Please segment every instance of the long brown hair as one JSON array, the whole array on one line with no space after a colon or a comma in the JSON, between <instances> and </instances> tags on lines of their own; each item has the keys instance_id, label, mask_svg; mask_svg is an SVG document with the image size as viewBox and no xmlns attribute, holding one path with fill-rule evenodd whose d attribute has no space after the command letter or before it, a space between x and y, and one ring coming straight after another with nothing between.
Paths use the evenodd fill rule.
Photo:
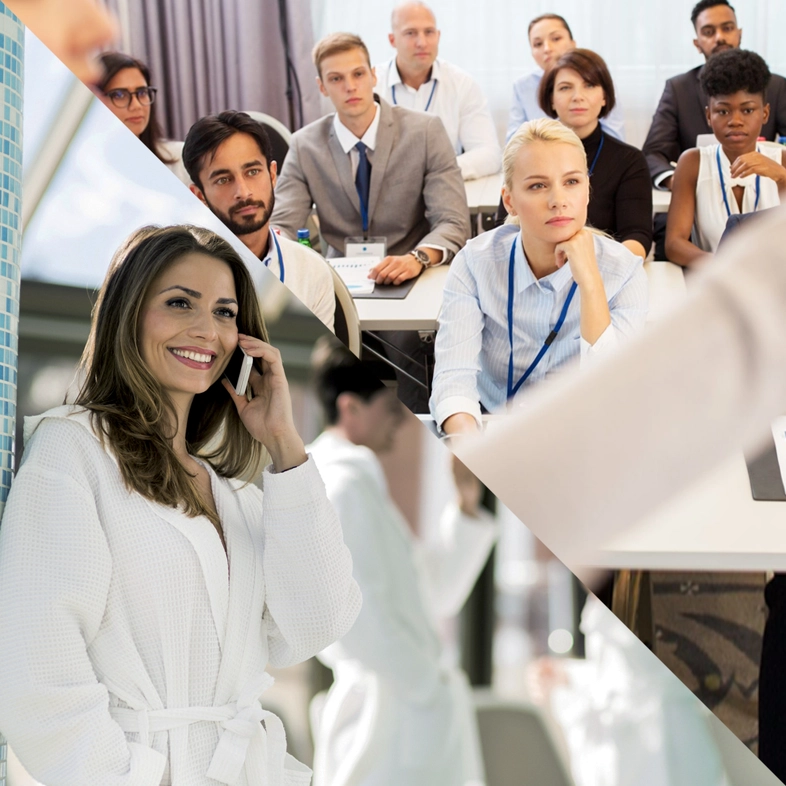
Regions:
<instances>
[{"instance_id":1,"label":"long brown hair","mask_svg":"<svg viewBox=\"0 0 786 786\"><path fill-rule=\"evenodd\" d=\"M115 253L93 310L91 332L79 366L86 376L75 403L88 409L100 438L114 452L127 487L167 507L182 506L188 516L204 515L217 523L215 515L204 502L192 478L176 456L171 441L176 420L175 409L167 393L149 371L140 353L139 331L140 315L149 287L160 274L186 254L201 253L225 262L232 270L238 303L237 331L266 340L267 334L250 274L239 255L228 242L209 230L187 225L164 227L147 226L135 231ZM219 379L206 391L195 396L190 409L186 431L187 450L206 459L220 476L239 477L250 480L258 473L267 451L251 436L241 422L235 406Z\"/></svg>"},{"instance_id":2,"label":"long brown hair","mask_svg":"<svg viewBox=\"0 0 786 786\"><path fill-rule=\"evenodd\" d=\"M142 73L147 86L151 86L151 75L148 66L140 60L120 52L104 52L99 55L98 59L104 70L103 76L98 84L99 89L103 92L111 80L119 71L129 68L137 69ZM162 130L157 117L156 101L150 105L150 111L149 122L138 138L165 164L171 164L175 161L161 153L160 144L164 139Z\"/></svg>"}]
</instances>

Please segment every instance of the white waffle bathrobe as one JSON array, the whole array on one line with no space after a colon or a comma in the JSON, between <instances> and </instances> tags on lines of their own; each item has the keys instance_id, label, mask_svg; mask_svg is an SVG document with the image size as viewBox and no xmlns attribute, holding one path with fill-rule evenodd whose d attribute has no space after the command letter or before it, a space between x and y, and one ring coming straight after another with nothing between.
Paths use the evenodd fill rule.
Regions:
<instances>
[{"instance_id":1,"label":"white waffle bathrobe","mask_svg":"<svg viewBox=\"0 0 786 786\"><path fill-rule=\"evenodd\" d=\"M309 784L310 771L287 754L283 727L278 717L262 709L260 698L273 679L264 672L267 662L279 668L302 661L343 635L351 626L360 608L360 593L352 577L351 559L313 460L284 474L264 473L264 496L257 488L211 475L213 494L226 537L230 566L214 526L205 517L191 518L126 490L114 458L102 448L84 411L67 418L70 408L62 407L26 422L27 449L7 504L0 534L0 728L29 772L47 786L214 786L219 783L253 786Z\"/></svg>"}]
</instances>

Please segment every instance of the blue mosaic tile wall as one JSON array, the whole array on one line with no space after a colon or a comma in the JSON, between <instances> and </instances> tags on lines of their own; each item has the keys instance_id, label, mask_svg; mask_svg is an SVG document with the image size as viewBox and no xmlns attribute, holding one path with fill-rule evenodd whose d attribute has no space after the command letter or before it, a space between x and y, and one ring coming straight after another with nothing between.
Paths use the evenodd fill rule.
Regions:
<instances>
[{"instance_id":1,"label":"blue mosaic tile wall","mask_svg":"<svg viewBox=\"0 0 786 786\"><path fill-rule=\"evenodd\" d=\"M0 515L11 485L13 464L16 404L21 235L22 165L22 104L24 29L20 21L0 2L0 106L2 110L0 121L1 166L0 177ZM0 786L6 785L6 746L4 738L0 734Z\"/></svg>"}]
</instances>

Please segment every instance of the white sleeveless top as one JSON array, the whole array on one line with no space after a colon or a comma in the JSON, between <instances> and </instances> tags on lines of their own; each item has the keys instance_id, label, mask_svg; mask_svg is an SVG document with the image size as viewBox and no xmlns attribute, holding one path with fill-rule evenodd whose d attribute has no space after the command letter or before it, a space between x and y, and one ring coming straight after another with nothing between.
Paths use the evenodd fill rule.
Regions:
<instances>
[{"instance_id":1,"label":"white sleeveless top","mask_svg":"<svg viewBox=\"0 0 786 786\"><path fill-rule=\"evenodd\" d=\"M696 188L696 205L694 223L693 243L705 251L715 253L729 216L724 200L718 171L717 152L721 145L699 147L700 162ZM720 152L720 165L723 176L730 214L754 212L756 201L756 175L749 175L743 178L732 178L730 172L730 163L721 147ZM758 210L778 206L780 202L777 185L772 179L761 177ZM769 146L759 146L759 152L781 164L782 150ZM741 212L731 189L738 184L745 187Z\"/></svg>"}]
</instances>

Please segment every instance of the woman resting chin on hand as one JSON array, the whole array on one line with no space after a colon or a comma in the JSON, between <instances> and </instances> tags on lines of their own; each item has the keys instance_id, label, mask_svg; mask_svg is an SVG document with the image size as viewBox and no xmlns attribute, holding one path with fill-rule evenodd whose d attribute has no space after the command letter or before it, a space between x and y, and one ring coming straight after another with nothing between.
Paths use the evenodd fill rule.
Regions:
<instances>
[{"instance_id":1,"label":"woman resting chin on hand","mask_svg":"<svg viewBox=\"0 0 786 786\"><path fill-rule=\"evenodd\" d=\"M192 227L145 228L134 233L114 257L94 311L91 333L81 364L86 378L76 402L27 420L25 455L8 500L0 533L0 662L0 728L32 777L53 786L261 784L309 784L311 772L288 755L282 721L262 707L261 696L273 681L264 668L302 662L348 632L361 603L337 517L293 423L289 391L279 352L269 345L250 274L232 247L212 232ZM254 359L249 396L237 395L222 375L239 346ZM273 463L263 475L264 494L248 481L257 475L266 452Z\"/></svg>"},{"instance_id":2,"label":"woman resting chin on hand","mask_svg":"<svg viewBox=\"0 0 786 786\"><path fill-rule=\"evenodd\" d=\"M586 155L580 139L570 130L555 120L539 119L523 124L507 145L503 157L503 202L509 214L509 223L471 240L453 261L446 283L435 348L435 374L430 406L437 425L447 434L478 430L482 407L489 412L499 411L524 387L547 378L577 356L587 360L615 345L618 339L644 327L649 296L641 259L619 243L586 227L589 184Z\"/></svg>"}]
</instances>

